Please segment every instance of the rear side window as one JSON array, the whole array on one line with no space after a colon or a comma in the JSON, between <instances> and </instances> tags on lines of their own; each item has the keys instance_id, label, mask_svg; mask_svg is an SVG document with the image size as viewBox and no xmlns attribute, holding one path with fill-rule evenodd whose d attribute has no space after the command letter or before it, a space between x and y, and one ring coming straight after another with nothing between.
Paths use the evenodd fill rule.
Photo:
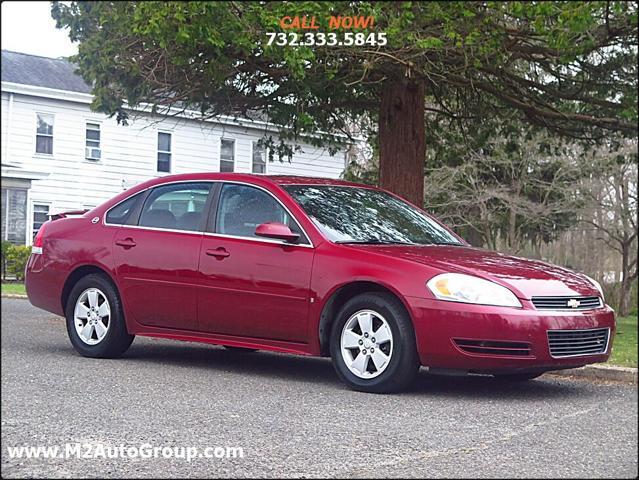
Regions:
<instances>
[{"instance_id":1,"label":"rear side window","mask_svg":"<svg viewBox=\"0 0 639 480\"><path fill-rule=\"evenodd\" d=\"M142 197L141 192L125 200L108 211L106 218L106 223L120 225L131 224L133 220L132 215Z\"/></svg>"},{"instance_id":2,"label":"rear side window","mask_svg":"<svg viewBox=\"0 0 639 480\"><path fill-rule=\"evenodd\" d=\"M184 183L182 184L174 184L158 187L152 190L145 202L138 225L142 226L174 230L197 231L203 231L204 211L211 188L211 183Z\"/></svg>"}]
</instances>

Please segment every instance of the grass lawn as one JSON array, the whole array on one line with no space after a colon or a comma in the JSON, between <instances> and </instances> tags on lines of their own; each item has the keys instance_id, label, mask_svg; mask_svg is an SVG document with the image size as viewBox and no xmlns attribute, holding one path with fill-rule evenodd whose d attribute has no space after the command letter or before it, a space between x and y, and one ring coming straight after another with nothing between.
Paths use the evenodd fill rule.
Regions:
<instances>
[{"instance_id":1,"label":"grass lawn","mask_svg":"<svg viewBox=\"0 0 639 480\"><path fill-rule=\"evenodd\" d=\"M614 341L612 355L608 363L623 366L637 368L638 328L638 316L635 314L634 316L620 317L617 318L617 332Z\"/></svg>"},{"instance_id":2,"label":"grass lawn","mask_svg":"<svg viewBox=\"0 0 639 480\"><path fill-rule=\"evenodd\" d=\"M26 295L25 287L23 283L1 283L1 294L21 294Z\"/></svg>"}]
</instances>

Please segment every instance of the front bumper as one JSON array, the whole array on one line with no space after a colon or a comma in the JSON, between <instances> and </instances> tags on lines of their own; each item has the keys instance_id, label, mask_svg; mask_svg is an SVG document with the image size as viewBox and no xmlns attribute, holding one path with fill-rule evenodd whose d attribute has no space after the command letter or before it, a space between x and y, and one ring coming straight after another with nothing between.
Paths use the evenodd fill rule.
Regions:
<instances>
[{"instance_id":1,"label":"front bumper","mask_svg":"<svg viewBox=\"0 0 639 480\"><path fill-rule=\"evenodd\" d=\"M611 351L615 330L615 319L613 310L606 306L594 310L582 311L537 311L530 302L521 301L525 307L521 309L467 304L412 297L408 301L415 327L418 351L422 365L435 368L461 370L483 373L545 371L569 368L607 361ZM555 358L549 353L548 330L584 330L608 327L609 333L607 345L602 353ZM522 342L530 345L530 352L525 355L470 353L459 348L454 339L466 339L490 342Z\"/></svg>"}]
</instances>

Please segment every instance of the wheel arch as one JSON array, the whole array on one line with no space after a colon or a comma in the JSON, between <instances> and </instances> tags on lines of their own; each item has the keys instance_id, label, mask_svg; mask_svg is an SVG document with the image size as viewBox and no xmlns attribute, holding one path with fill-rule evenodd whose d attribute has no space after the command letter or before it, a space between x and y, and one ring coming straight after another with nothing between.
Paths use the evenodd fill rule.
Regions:
<instances>
[{"instance_id":1,"label":"wheel arch","mask_svg":"<svg viewBox=\"0 0 639 480\"><path fill-rule=\"evenodd\" d=\"M119 292L115 280L106 268L93 264L86 264L84 265L76 266L66 278L61 294L61 300L62 311L66 311L66 307L69 296L74 287L77 283L79 281L86 276L92 274L100 274L106 277L112 284L119 296Z\"/></svg>"},{"instance_id":2,"label":"wheel arch","mask_svg":"<svg viewBox=\"0 0 639 480\"><path fill-rule=\"evenodd\" d=\"M321 312L318 329L318 333L321 356L330 356L330 334L332 325L338 312L347 301L356 296L364 293L375 292L386 293L391 295L398 300L404 309L414 328L414 324L410 309L402 295L397 292L388 286L373 280L356 280L340 286L333 291L324 305Z\"/></svg>"}]
</instances>

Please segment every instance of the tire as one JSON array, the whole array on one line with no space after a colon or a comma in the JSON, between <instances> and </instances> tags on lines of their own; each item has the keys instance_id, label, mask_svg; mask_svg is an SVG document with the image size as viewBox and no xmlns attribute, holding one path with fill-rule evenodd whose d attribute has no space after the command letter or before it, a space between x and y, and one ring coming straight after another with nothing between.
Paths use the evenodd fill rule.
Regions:
<instances>
[{"instance_id":1,"label":"tire","mask_svg":"<svg viewBox=\"0 0 639 480\"><path fill-rule=\"evenodd\" d=\"M67 330L71 342L76 351L85 357L98 358L117 358L126 352L135 337L127 332L122 306L117 290L108 278L99 274L90 274L79 280L70 293L65 310ZM91 307L92 303L96 304L94 312ZM108 315L100 316L108 309ZM87 327L88 322L94 323ZM106 299L106 310L104 305ZM86 317L86 324L83 318ZM76 318L76 309L78 314ZM98 325L98 321L102 326Z\"/></svg>"},{"instance_id":2,"label":"tire","mask_svg":"<svg viewBox=\"0 0 639 480\"><path fill-rule=\"evenodd\" d=\"M532 380L541 376L545 372L537 372L533 373L529 373L509 374L497 374L493 376L498 380L506 382L523 382Z\"/></svg>"},{"instance_id":3,"label":"tire","mask_svg":"<svg viewBox=\"0 0 639 480\"><path fill-rule=\"evenodd\" d=\"M347 301L338 314L332 326L330 341L330 347L332 362L339 378L354 390L373 393L386 393L397 392L408 386L414 379L420 367L413 326L409 317L400 301L391 294L372 292L358 295ZM367 314L371 319L369 332L362 332L361 319L367 324ZM371 347L379 351L372 353ZM390 330L390 340L385 340L389 335ZM375 339L374 334L380 338Z\"/></svg>"},{"instance_id":4,"label":"tire","mask_svg":"<svg viewBox=\"0 0 639 480\"><path fill-rule=\"evenodd\" d=\"M223 347L231 352L238 353L252 353L258 351L258 349L241 347L237 347L233 346L223 345Z\"/></svg>"}]
</instances>

